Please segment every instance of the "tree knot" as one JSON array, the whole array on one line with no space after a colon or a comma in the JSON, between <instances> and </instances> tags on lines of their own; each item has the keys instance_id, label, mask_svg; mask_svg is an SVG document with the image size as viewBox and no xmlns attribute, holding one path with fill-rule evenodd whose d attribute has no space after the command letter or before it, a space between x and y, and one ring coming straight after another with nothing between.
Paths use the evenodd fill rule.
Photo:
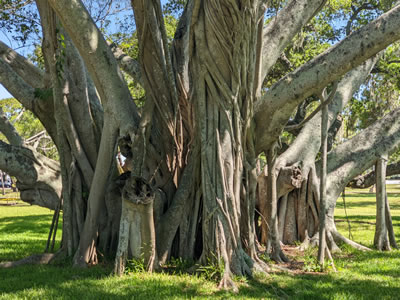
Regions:
<instances>
[{"instance_id":1,"label":"tree knot","mask_svg":"<svg viewBox=\"0 0 400 300\"><path fill-rule=\"evenodd\" d=\"M135 176L131 174L129 178L127 179L122 192L122 199L131 203L139 205L145 205L149 204L153 202L155 197L155 193L149 183L143 178Z\"/></svg>"}]
</instances>

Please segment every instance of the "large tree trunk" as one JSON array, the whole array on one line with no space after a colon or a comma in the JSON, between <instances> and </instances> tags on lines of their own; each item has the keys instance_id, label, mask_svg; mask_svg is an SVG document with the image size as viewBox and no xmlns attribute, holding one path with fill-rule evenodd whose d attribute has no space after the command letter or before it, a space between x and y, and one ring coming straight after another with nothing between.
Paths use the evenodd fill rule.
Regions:
<instances>
[{"instance_id":1,"label":"large tree trunk","mask_svg":"<svg viewBox=\"0 0 400 300\"><path fill-rule=\"evenodd\" d=\"M62 192L63 204L63 243L62 248L69 257L74 254L87 235L88 225L96 234L95 243L87 242L92 246L98 244L102 253L106 254L115 251L117 244L119 219L120 215L120 202L113 203L120 192L113 190L112 182L118 174L116 168L110 164L105 170L103 187L109 186L101 195L100 221L93 219L92 212L87 195L91 188L93 179L102 128L102 110L97 95L93 90L92 84L81 57L66 32L62 29L54 12L47 2L38 0L37 4L40 12L44 38L42 48L46 70L50 73L52 93L54 105L55 135L54 141L58 149L60 159L63 188ZM86 260L94 264L97 259L95 247L88 247ZM110 161L115 148L112 143L108 143L111 148Z\"/></svg>"},{"instance_id":2,"label":"large tree trunk","mask_svg":"<svg viewBox=\"0 0 400 300\"><path fill-rule=\"evenodd\" d=\"M256 175L256 161L251 119L254 100L254 71L256 67L255 55L257 40L258 19L252 16L261 16L257 1L245 1L240 5L231 1L202 1L195 14L197 18L193 21L193 54L190 65L194 86L193 100L195 104L197 146L202 147L200 152L202 199L202 232L203 250L201 259L204 264L209 260L223 261L224 273L221 286L232 286L231 273L240 275L251 274L251 269L256 259L254 240L254 218Z\"/></svg>"}]
</instances>

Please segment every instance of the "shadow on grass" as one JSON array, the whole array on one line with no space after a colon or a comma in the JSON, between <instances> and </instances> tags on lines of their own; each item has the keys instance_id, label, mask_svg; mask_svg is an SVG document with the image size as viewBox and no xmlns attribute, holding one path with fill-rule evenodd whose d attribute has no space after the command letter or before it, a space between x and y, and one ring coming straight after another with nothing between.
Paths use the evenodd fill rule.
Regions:
<instances>
[{"instance_id":1,"label":"shadow on grass","mask_svg":"<svg viewBox=\"0 0 400 300\"><path fill-rule=\"evenodd\" d=\"M10 297L53 299L54 298L73 299L187 299L195 297L215 299L252 298L259 299L263 298L274 299L376 299L377 295L382 298L395 299L400 293L400 286L387 286L384 282L368 278L364 279L341 277L335 274L321 275L301 275L275 274L271 276L248 280L247 284L240 287L238 295L223 291L210 290L205 287L205 282L196 278L190 280L187 275L184 280L179 276L146 275L136 274L120 278L108 276L110 269L99 267L84 270L68 267L63 268L54 266L26 266L13 269L0 270L0 290L5 298ZM398 276L395 270L390 270L385 273L390 276ZM375 257L379 258L381 254L377 253ZM377 272L373 272L369 275L376 275Z\"/></svg>"},{"instance_id":2,"label":"shadow on grass","mask_svg":"<svg viewBox=\"0 0 400 300\"><path fill-rule=\"evenodd\" d=\"M376 216L372 215L351 215L347 217L351 221L349 222L365 221L373 224L370 225L374 225L376 220ZM400 223L400 216L392 216L392 222L395 223ZM344 220L344 219L347 220L347 218L346 216L342 215L335 215L335 219Z\"/></svg>"},{"instance_id":3,"label":"shadow on grass","mask_svg":"<svg viewBox=\"0 0 400 300\"><path fill-rule=\"evenodd\" d=\"M349 209L357 207L363 208L361 207L375 207L375 202L367 201L350 201L352 202L346 201L346 208ZM390 208L393 210L398 210L400 209L400 205L398 204L394 204L390 203L390 199L389 197ZM343 202L342 202L340 198L339 198L336 204L336 207L339 208L344 208Z\"/></svg>"},{"instance_id":4,"label":"shadow on grass","mask_svg":"<svg viewBox=\"0 0 400 300\"><path fill-rule=\"evenodd\" d=\"M368 299L396 299L400 290L400 286L389 287L384 283L369 279L339 278L333 275L325 275L321 276L309 275L299 275L294 277L287 275L280 275L284 278L279 279L283 282L275 289L275 298L282 299ZM254 297L266 297L260 293L254 294L254 284L246 288L241 291Z\"/></svg>"}]
</instances>

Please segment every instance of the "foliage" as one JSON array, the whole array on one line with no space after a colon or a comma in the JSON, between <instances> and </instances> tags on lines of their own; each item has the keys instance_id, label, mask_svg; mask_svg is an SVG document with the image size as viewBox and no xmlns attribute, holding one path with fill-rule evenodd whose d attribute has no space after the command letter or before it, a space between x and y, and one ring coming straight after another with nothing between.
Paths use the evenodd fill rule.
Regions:
<instances>
[{"instance_id":1,"label":"foliage","mask_svg":"<svg viewBox=\"0 0 400 300\"><path fill-rule=\"evenodd\" d=\"M14 98L0 100L0 106L8 119L13 125L21 137L26 140L28 145L33 146L41 153L51 158L56 159L58 158L57 150L52 141L46 134L43 126L39 120L35 117L31 111L27 110ZM44 90L46 91L36 90L36 96L39 97L46 98L51 90ZM28 139L41 133L43 133L41 137L30 142ZM5 142L5 136L0 137Z\"/></svg>"},{"instance_id":2,"label":"foliage","mask_svg":"<svg viewBox=\"0 0 400 300\"><path fill-rule=\"evenodd\" d=\"M145 263L144 258L137 258L139 259L131 258L133 259L128 259L126 265L125 270L125 274L136 273L146 272L146 267Z\"/></svg>"},{"instance_id":3,"label":"foliage","mask_svg":"<svg viewBox=\"0 0 400 300\"><path fill-rule=\"evenodd\" d=\"M26 139L38 133L44 129L42 125L38 119L33 115L33 113L25 109L15 98L11 98L1 100L0 104L5 114L10 122L13 123L18 133L25 139Z\"/></svg>"},{"instance_id":4,"label":"foliage","mask_svg":"<svg viewBox=\"0 0 400 300\"><path fill-rule=\"evenodd\" d=\"M187 0L170 0L163 6L163 10L165 14L170 15L179 15L183 10L187 2Z\"/></svg>"},{"instance_id":5,"label":"foliage","mask_svg":"<svg viewBox=\"0 0 400 300\"><path fill-rule=\"evenodd\" d=\"M322 268L318 261L317 257L316 256L317 248L309 248L305 251L304 260L303 271L308 272L321 272L322 270Z\"/></svg>"},{"instance_id":6,"label":"foliage","mask_svg":"<svg viewBox=\"0 0 400 300\"><path fill-rule=\"evenodd\" d=\"M354 134L367 127L380 118L400 105L400 58L399 43L395 43L387 48L375 68L374 72L370 77L368 82L360 93L354 97L344 114L346 124L346 128L351 134L347 133L347 136Z\"/></svg>"},{"instance_id":7,"label":"foliage","mask_svg":"<svg viewBox=\"0 0 400 300\"><path fill-rule=\"evenodd\" d=\"M3 33L7 32L12 36L10 37L24 46L30 38L37 38L40 33L40 20L38 16L38 12L36 11L34 1L12 0L0 0L0 26L3 30Z\"/></svg>"},{"instance_id":8,"label":"foliage","mask_svg":"<svg viewBox=\"0 0 400 300\"><path fill-rule=\"evenodd\" d=\"M221 280L224 273L224 264L222 260L223 259L218 259L215 255L213 258L209 258L207 259L207 263L202 265L197 268L197 272L203 277L208 280L218 282Z\"/></svg>"},{"instance_id":9,"label":"foliage","mask_svg":"<svg viewBox=\"0 0 400 300\"><path fill-rule=\"evenodd\" d=\"M167 263L163 267L167 269L168 273L176 275L187 273L189 269L190 268L194 266L194 262L190 260L186 260L181 257L176 258L172 257L171 257Z\"/></svg>"}]
</instances>

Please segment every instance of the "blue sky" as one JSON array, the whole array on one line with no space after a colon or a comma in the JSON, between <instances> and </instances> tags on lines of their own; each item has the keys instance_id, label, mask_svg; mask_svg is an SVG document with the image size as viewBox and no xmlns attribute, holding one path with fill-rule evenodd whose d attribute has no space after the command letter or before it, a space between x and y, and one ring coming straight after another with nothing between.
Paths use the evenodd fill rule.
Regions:
<instances>
[{"instance_id":1,"label":"blue sky","mask_svg":"<svg viewBox=\"0 0 400 300\"><path fill-rule=\"evenodd\" d=\"M0 83L0 99L8 98L12 97L2 85ZM0 30L0 40L5 43L9 45L9 41L8 40Z\"/></svg>"},{"instance_id":2,"label":"blue sky","mask_svg":"<svg viewBox=\"0 0 400 300\"><path fill-rule=\"evenodd\" d=\"M8 98L12 97L4 87L0 84L0 99Z\"/></svg>"}]
</instances>

